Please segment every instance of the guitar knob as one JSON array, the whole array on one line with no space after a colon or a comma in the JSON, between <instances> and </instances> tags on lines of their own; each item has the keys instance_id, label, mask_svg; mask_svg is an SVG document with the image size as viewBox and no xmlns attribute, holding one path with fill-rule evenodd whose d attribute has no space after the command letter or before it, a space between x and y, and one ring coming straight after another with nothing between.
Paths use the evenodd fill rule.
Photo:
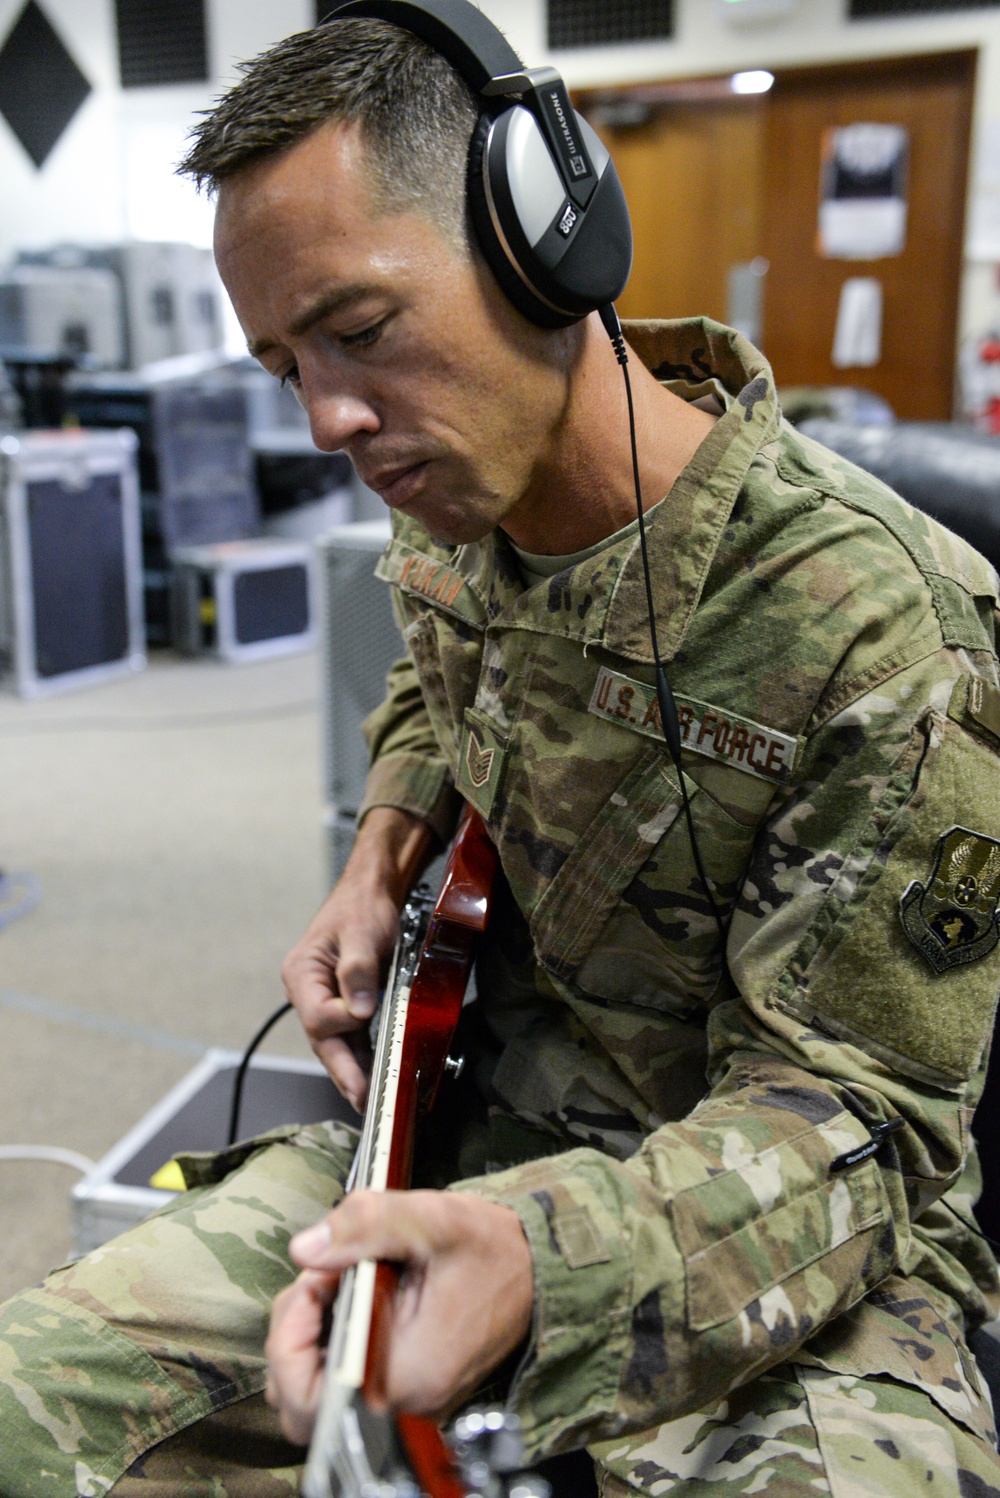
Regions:
<instances>
[{"instance_id":1,"label":"guitar knob","mask_svg":"<svg viewBox=\"0 0 1000 1498\"><path fill-rule=\"evenodd\" d=\"M444 1071L453 1081L457 1081L463 1071L465 1062L464 1056L460 1056L456 1057L448 1056L445 1061L444 1066Z\"/></svg>"},{"instance_id":2,"label":"guitar knob","mask_svg":"<svg viewBox=\"0 0 1000 1498\"><path fill-rule=\"evenodd\" d=\"M509 1485L507 1491L507 1498L551 1498L552 1489L547 1480L535 1473L527 1472L517 1476Z\"/></svg>"},{"instance_id":3,"label":"guitar knob","mask_svg":"<svg viewBox=\"0 0 1000 1498\"><path fill-rule=\"evenodd\" d=\"M502 1498L508 1488L497 1479L513 1475L518 1482L524 1477L534 1477L529 1473L523 1473L523 1445L518 1418L497 1407L472 1407L457 1418L449 1436L470 1491L488 1498ZM527 1489L522 1498L533 1498ZM546 1498L545 1494L539 1493L536 1498Z\"/></svg>"}]
</instances>

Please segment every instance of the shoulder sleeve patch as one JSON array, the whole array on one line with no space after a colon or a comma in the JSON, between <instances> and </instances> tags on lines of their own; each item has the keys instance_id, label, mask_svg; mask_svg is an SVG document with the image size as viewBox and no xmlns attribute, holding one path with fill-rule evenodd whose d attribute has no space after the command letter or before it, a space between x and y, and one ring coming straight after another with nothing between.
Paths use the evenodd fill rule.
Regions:
<instances>
[{"instance_id":1,"label":"shoulder sleeve patch","mask_svg":"<svg viewBox=\"0 0 1000 1498\"><path fill-rule=\"evenodd\" d=\"M1000 941L997 906L1000 895L1000 841L967 828L953 826L938 839L931 868L924 881L911 881L900 900L900 912L905 932L935 973L985 957Z\"/></svg>"}]
</instances>

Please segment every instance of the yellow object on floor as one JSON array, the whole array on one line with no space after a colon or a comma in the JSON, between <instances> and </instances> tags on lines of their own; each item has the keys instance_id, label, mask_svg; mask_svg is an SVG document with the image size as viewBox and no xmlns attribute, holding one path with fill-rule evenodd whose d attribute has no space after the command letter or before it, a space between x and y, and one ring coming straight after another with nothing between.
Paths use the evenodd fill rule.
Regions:
<instances>
[{"instance_id":1,"label":"yellow object on floor","mask_svg":"<svg viewBox=\"0 0 1000 1498\"><path fill-rule=\"evenodd\" d=\"M150 1178L149 1183L153 1188L174 1191L186 1191L186 1183L180 1167L176 1160L172 1159L159 1168Z\"/></svg>"}]
</instances>

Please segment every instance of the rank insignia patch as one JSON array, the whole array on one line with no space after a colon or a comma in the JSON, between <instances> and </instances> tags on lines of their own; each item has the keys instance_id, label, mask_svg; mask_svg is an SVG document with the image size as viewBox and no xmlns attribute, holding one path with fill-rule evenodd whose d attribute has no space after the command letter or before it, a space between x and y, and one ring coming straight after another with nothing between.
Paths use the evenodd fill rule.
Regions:
<instances>
[{"instance_id":1,"label":"rank insignia patch","mask_svg":"<svg viewBox=\"0 0 1000 1498\"><path fill-rule=\"evenodd\" d=\"M465 726L461 743L456 785L460 792L485 818L489 817L499 784L505 757L506 744L489 719L477 710L467 708Z\"/></svg>"},{"instance_id":2,"label":"rank insignia patch","mask_svg":"<svg viewBox=\"0 0 1000 1498\"><path fill-rule=\"evenodd\" d=\"M1000 940L1000 841L963 827L954 826L939 838L927 882L912 881L900 899L900 915L907 935L937 974L957 965L972 962L990 953Z\"/></svg>"},{"instance_id":3,"label":"rank insignia patch","mask_svg":"<svg viewBox=\"0 0 1000 1498\"><path fill-rule=\"evenodd\" d=\"M465 763L470 782L474 788L478 790L488 783L495 753L495 749L485 749L479 744L474 731L470 731L467 738L465 754Z\"/></svg>"}]
</instances>

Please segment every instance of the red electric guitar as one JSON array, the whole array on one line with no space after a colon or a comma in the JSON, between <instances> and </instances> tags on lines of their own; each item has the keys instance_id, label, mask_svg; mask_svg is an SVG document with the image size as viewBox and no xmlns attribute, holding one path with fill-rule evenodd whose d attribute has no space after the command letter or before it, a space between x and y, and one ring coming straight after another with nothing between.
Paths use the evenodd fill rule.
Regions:
<instances>
[{"instance_id":1,"label":"red electric guitar","mask_svg":"<svg viewBox=\"0 0 1000 1498\"><path fill-rule=\"evenodd\" d=\"M302 1487L306 1498L468 1498L475 1493L500 1498L511 1490L503 1475L516 1473L525 1498L543 1492L548 1486L521 1470L516 1432L500 1410L471 1410L459 1419L448 1439L431 1419L373 1413L366 1398L384 1387L386 1339L399 1277L396 1267L366 1259L342 1275L333 1317L322 1400ZM367 1111L349 1189L392 1190L409 1186L416 1127L433 1105L441 1079L451 1063L449 1053L472 965L476 938L486 927L497 855L479 815L467 807L452 846L438 898L419 892L407 903L381 1010Z\"/></svg>"}]
</instances>

